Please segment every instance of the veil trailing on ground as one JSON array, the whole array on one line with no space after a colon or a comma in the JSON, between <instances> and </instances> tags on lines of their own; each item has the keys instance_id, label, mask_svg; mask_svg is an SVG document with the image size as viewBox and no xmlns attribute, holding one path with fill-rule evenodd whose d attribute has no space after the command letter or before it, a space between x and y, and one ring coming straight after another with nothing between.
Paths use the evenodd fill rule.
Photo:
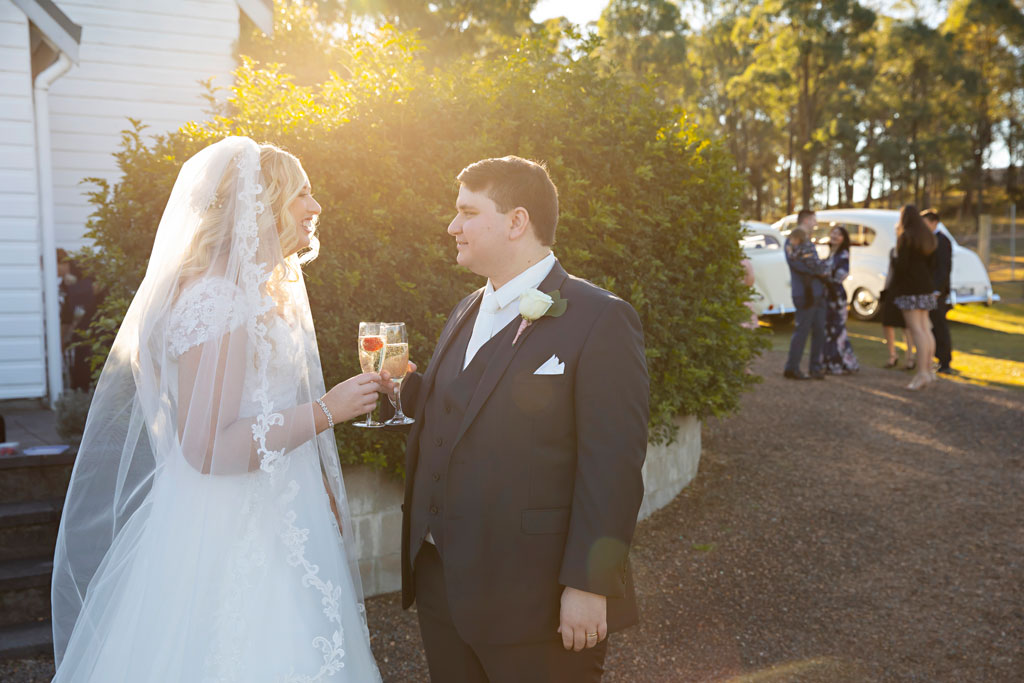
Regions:
<instances>
[{"instance_id":1,"label":"veil trailing on ground","mask_svg":"<svg viewBox=\"0 0 1024 683\"><path fill-rule=\"evenodd\" d=\"M177 565L171 573L149 569L155 587L187 605L207 602L215 624L192 624L181 631L207 634L205 671L232 670L247 629L260 629L248 590L265 579L274 555L285 560L274 580L295 581L297 594L308 595L322 608L321 625L309 642L320 670L293 680L316 680L341 668L343 634L338 603L351 598L362 615L362 596L346 498L332 430L316 435L313 401L325 393L320 362L299 256L283 256L282 244L290 239L286 210L273 206L278 179L261 170L261 147L246 137L229 137L200 151L183 165L159 225L147 270L116 337L98 383L68 491L56 548L52 589L55 658L59 666L75 631L109 629L110 605L132 580L130 568L162 548L178 548L163 561ZM312 501L336 503L331 524L337 544L325 551L308 519ZM321 563L333 549L351 584L343 587Z\"/></svg>"}]
</instances>

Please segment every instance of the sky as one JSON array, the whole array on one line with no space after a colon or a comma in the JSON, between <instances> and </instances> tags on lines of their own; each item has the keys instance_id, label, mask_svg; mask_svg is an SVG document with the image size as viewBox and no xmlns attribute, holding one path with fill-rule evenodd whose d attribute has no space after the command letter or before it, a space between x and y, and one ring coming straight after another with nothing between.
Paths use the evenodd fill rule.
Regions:
<instances>
[{"instance_id":1,"label":"sky","mask_svg":"<svg viewBox=\"0 0 1024 683\"><path fill-rule=\"evenodd\" d=\"M531 18L538 23L550 18L564 16L574 23L580 25L584 25L591 21L596 22L600 16L601 12L608 3L608 0L540 0L531 14Z\"/></svg>"},{"instance_id":2,"label":"sky","mask_svg":"<svg viewBox=\"0 0 1024 683\"><path fill-rule=\"evenodd\" d=\"M582 25L597 21L608 0L540 0L531 14L532 19L538 23L553 17L565 16L575 24ZM863 3L879 12L899 17L911 14L910 3L899 0L862 0ZM927 22L934 25L940 21L943 15L941 8L943 3L939 0L918 0L917 4ZM699 24L699 17L692 11L687 11L684 7L684 14L692 24L696 19Z\"/></svg>"}]
</instances>

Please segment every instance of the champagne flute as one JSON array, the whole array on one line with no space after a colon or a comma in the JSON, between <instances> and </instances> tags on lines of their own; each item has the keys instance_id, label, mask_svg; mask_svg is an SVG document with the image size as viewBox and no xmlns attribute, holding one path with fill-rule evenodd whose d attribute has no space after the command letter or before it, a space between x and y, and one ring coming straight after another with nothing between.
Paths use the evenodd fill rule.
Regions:
<instances>
[{"instance_id":1,"label":"champagne flute","mask_svg":"<svg viewBox=\"0 0 1024 683\"><path fill-rule=\"evenodd\" d=\"M396 386L395 398L388 397L395 409L395 415L384 424L391 426L413 424L415 420L406 416L402 411L401 400L401 385L403 380L408 372L409 364L409 352L407 334L405 323L382 323L381 333L385 340L384 360L382 368L389 373Z\"/></svg>"},{"instance_id":2,"label":"champagne flute","mask_svg":"<svg viewBox=\"0 0 1024 683\"><path fill-rule=\"evenodd\" d=\"M363 373L380 372L383 366L386 345L385 338L382 333L382 323L370 322L360 322L358 337L358 355L361 368ZM366 416L365 421L352 423L357 427L370 428L379 428L385 425L374 419L371 410Z\"/></svg>"}]
</instances>

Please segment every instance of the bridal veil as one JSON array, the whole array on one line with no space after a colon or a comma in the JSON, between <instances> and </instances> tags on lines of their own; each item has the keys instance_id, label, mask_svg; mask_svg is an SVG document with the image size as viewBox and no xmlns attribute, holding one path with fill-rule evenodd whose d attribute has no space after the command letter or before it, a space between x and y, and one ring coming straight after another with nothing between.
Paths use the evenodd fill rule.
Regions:
<instances>
[{"instance_id":1,"label":"bridal veil","mask_svg":"<svg viewBox=\"0 0 1024 683\"><path fill-rule=\"evenodd\" d=\"M278 201L280 179L261 166L262 147L245 137L229 137L200 151L182 166L159 224L145 276L132 301L99 378L70 483L56 546L52 590L55 657L59 666L77 640L87 644L75 658L95 658L113 628L124 638L172 632L181 642L160 643L163 649L198 647L196 666L174 670L181 676L203 673L203 680L231 680L246 669L237 659L251 657L255 642L274 647L275 630L297 612L310 657L295 655L287 681L327 680L345 665L344 650L353 640L347 612L359 615L359 642L367 641L352 528L332 430L315 433L313 401L324 393L322 372L299 256L285 256L293 228ZM316 618L303 616L293 602L313 605ZM155 605L141 615L125 599ZM328 490L337 510L324 506Z\"/></svg>"}]
</instances>

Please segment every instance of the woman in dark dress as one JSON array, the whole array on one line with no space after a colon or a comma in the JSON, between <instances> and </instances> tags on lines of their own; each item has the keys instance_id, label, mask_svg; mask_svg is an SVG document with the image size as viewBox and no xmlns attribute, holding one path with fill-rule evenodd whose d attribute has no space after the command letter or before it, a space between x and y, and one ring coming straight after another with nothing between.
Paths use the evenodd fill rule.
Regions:
<instances>
[{"instance_id":1,"label":"woman in dark dress","mask_svg":"<svg viewBox=\"0 0 1024 683\"><path fill-rule=\"evenodd\" d=\"M905 345L904 368L911 371L916 368L915 347L912 332L906 327L902 312L893 302L892 284L895 268L896 251L895 247L890 250L888 270L884 288L880 294L881 316L881 322L888 352L888 360L884 368L889 369L896 368L899 363L895 341L895 333L897 328L902 329Z\"/></svg>"},{"instance_id":2,"label":"woman in dark dress","mask_svg":"<svg viewBox=\"0 0 1024 683\"><path fill-rule=\"evenodd\" d=\"M934 255L937 244L936 238L924 222L915 206L906 204L901 211L897 229L898 237L892 287L894 304L902 311L907 328L911 331L917 346L917 372L907 388L916 391L936 379L931 368L935 345L928 312L935 308L937 295L933 278L934 264Z\"/></svg>"},{"instance_id":3,"label":"woman in dark dress","mask_svg":"<svg viewBox=\"0 0 1024 683\"><path fill-rule=\"evenodd\" d=\"M850 241L848 233L843 227L837 226L830 232L830 254L828 258L826 329L825 333L824 362L825 372L836 375L853 373L860 369L846 330L848 299L843 283L849 273L849 253Z\"/></svg>"}]
</instances>

